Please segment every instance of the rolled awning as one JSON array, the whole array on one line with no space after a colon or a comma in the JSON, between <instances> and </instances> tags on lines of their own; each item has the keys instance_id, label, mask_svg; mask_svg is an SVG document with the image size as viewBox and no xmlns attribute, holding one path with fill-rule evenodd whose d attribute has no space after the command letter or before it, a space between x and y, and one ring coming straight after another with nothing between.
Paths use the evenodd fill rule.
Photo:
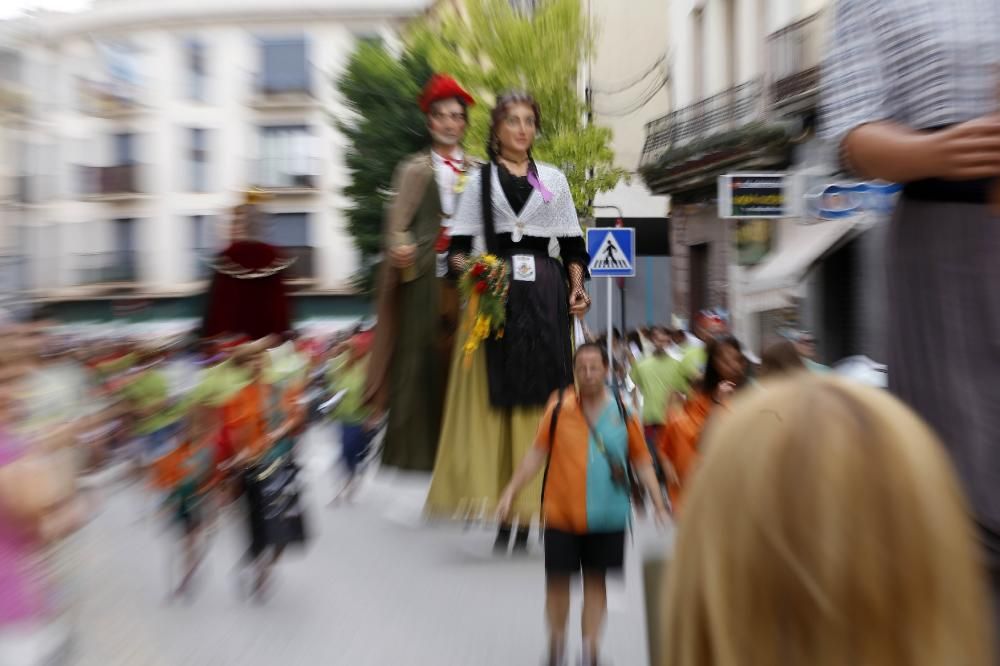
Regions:
<instances>
[{"instance_id":1,"label":"rolled awning","mask_svg":"<svg viewBox=\"0 0 1000 666\"><path fill-rule=\"evenodd\" d=\"M795 299L804 296L803 279L813 265L826 254L864 228L867 214L860 214L845 219L825 221L817 224L806 225L790 221L782 230L779 249L768 257L765 261L746 273L745 287L743 293L746 310L757 312L778 309L792 305Z\"/></svg>"}]
</instances>

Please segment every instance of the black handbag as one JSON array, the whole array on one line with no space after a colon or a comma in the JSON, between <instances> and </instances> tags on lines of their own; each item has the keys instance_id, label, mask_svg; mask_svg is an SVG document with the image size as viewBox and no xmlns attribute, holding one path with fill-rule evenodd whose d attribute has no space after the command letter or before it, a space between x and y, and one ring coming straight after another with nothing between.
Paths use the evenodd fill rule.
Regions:
<instances>
[{"instance_id":1,"label":"black handbag","mask_svg":"<svg viewBox=\"0 0 1000 666\"><path fill-rule=\"evenodd\" d=\"M305 545L307 536L301 492L300 467L287 455L269 462L253 466L246 470L244 480L251 520L255 532L254 539L258 544L270 546Z\"/></svg>"}]
</instances>

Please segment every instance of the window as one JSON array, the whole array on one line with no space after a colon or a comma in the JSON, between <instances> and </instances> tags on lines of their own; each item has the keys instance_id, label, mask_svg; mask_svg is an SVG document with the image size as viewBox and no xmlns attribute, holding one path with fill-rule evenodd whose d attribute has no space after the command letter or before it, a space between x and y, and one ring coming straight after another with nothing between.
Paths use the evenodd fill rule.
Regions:
<instances>
[{"instance_id":1,"label":"window","mask_svg":"<svg viewBox=\"0 0 1000 666\"><path fill-rule=\"evenodd\" d=\"M205 101L207 80L205 58L205 48L203 43L196 39L190 39L183 43L186 78L185 94L188 99L201 102Z\"/></svg>"},{"instance_id":2,"label":"window","mask_svg":"<svg viewBox=\"0 0 1000 666\"><path fill-rule=\"evenodd\" d=\"M113 220L113 237L114 249L112 255L112 261L107 268L109 272L108 281L135 281L137 272L137 255L135 237L135 220L130 218L122 218Z\"/></svg>"},{"instance_id":3,"label":"window","mask_svg":"<svg viewBox=\"0 0 1000 666\"><path fill-rule=\"evenodd\" d=\"M270 215L265 235L268 242L281 247L309 247L309 213L277 213Z\"/></svg>"},{"instance_id":4,"label":"window","mask_svg":"<svg viewBox=\"0 0 1000 666\"><path fill-rule=\"evenodd\" d=\"M206 215L196 215L190 217L191 247L190 255L194 257L193 272L195 279L206 280L210 278L212 270L209 264L216 252L217 241L216 230L216 217Z\"/></svg>"},{"instance_id":5,"label":"window","mask_svg":"<svg viewBox=\"0 0 1000 666\"><path fill-rule=\"evenodd\" d=\"M319 163L316 140L308 127L300 125L261 126L259 140L259 159L256 177L258 186L268 188L316 188Z\"/></svg>"},{"instance_id":6,"label":"window","mask_svg":"<svg viewBox=\"0 0 1000 666\"><path fill-rule=\"evenodd\" d=\"M208 192L208 131L200 128L191 128L189 132L189 172L190 176L189 189L194 192Z\"/></svg>"},{"instance_id":7,"label":"window","mask_svg":"<svg viewBox=\"0 0 1000 666\"><path fill-rule=\"evenodd\" d=\"M135 135L128 133L113 134L113 143L114 165L123 166L135 164Z\"/></svg>"},{"instance_id":8,"label":"window","mask_svg":"<svg viewBox=\"0 0 1000 666\"><path fill-rule=\"evenodd\" d=\"M725 29L726 33L725 42L722 47L725 49L725 80L727 89L735 86L737 78L737 53L739 48L738 39L739 37L736 22L736 8L734 0L728 0L724 3L725 15Z\"/></svg>"},{"instance_id":9,"label":"window","mask_svg":"<svg viewBox=\"0 0 1000 666\"><path fill-rule=\"evenodd\" d=\"M293 279L303 279L312 277L313 271L313 249L310 244L309 221L309 213L278 213L270 216L265 233L266 240L275 245L281 247L286 256L295 258L295 264L289 269L288 278Z\"/></svg>"},{"instance_id":10,"label":"window","mask_svg":"<svg viewBox=\"0 0 1000 666\"><path fill-rule=\"evenodd\" d=\"M103 42L98 45L103 62L108 85L108 92L111 96L120 100L132 101L136 98L140 86L139 67L139 53L132 45L122 42Z\"/></svg>"},{"instance_id":11,"label":"window","mask_svg":"<svg viewBox=\"0 0 1000 666\"><path fill-rule=\"evenodd\" d=\"M18 84L22 80L20 55L17 52L9 50L0 50L0 81Z\"/></svg>"},{"instance_id":12,"label":"window","mask_svg":"<svg viewBox=\"0 0 1000 666\"><path fill-rule=\"evenodd\" d=\"M704 11L701 7L692 12L692 47L691 52L693 56L692 60L693 70L692 75L693 91L693 101L704 99L705 81L705 72L704 65L705 61L704 36L705 26Z\"/></svg>"},{"instance_id":13,"label":"window","mask_svg":"<svg viewBox=\"0 0 1000 666\"><path fill-rule=\"evenodd\" d=\"M307 46L304 37L294 37L290 38L261 38L260 47L262 68L259 82L260 92L267 94L310 92L310 78L306 52Z\"/></svg>"}]
</instances>

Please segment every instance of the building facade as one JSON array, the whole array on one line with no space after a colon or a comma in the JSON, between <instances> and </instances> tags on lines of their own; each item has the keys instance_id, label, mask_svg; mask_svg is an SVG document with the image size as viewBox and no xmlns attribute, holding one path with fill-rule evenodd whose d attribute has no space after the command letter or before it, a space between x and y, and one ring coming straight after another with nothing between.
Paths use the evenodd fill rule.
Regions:
<instances>
[{"instance_id":1,"label":"building facade","mask_svg":"<svg viewBox=\"0 0 1000 666\"><path fill-rule=\"evenodd\" d=\"M619 282L613 297L614 323L621 330L670 322L673 306L670 236L669 197L651 192L638 174L645 138L644 125L670 110L670 87L671 36L667 30L649 29L645 26L667 26L670 21L670 3L664 0L586 0L585 5L595 32L594 54L585 69L586 81L584 93L589 102L593 122L612 131L616 165L628 172L629 182L623 181L612 191L599 194L594 201L598 224L612 222L620 212L624 225L637 229L636 277ZM603 329L607 324L607 290L595 282L592 286L594 305L589 323L594 328Z\"/></svg>"},{"instance_id":2,"label":"building facade","mask_svg":"<svg viewBox=\"0 0 1000 666\"><path fill-rule=\"evenodd\" d=\"M69 316L105 318L114 303L131 302L139 309L195 318L208 274L205 260L228 242L228 212L250 186L268 191L266 237L297 259L290 276L301 314L363 314L364 305L352 297L357 255L345 225L343 142L330 118L344 114L334 84L359 39L394 39L398 29L428 4L419 0L354 0L332 3L321 0L248 0L237 4L219 0L98 0L90 10L74 14L40 14L25 22L0 45L0 78L12 79L28 83L26 101L7 113L6 149L15 157L5 174L4 226L21 255L20 285L31 298Z\"/></svg>"},{"instance_id":3,"label":"building facade","mask_svg":"<svg viewBox=\"0 0 1000 666\"><path fill-rule=\"evenodd\" d=\"M834 150L816 139L821 65L831 18L826 0L674 0L671 4L671 42L677 51L671 67L674 110L647 125L641 172L652 191L671 195L673 287L675 310L689 317L706 308L730 311L736 334L757 351L770 342L781 327L790 324L817 328L830 360L849 353L879 354L879 325L873 323L882 282L870 262L877 261L883 234L876 228L883 218L864 213L837 220L820 220L808 206L809 197L838 180ZM785 174L785 218L750 222L719 218L718 179L724 174L763 172ZM746 252L746 240L765 245L762 251ZM849 281L857 286L838 291L833 285ZM843 260L845 251L858 259ZM863 333L845 333L852 326Z\"/></svg>"}]
</instances>

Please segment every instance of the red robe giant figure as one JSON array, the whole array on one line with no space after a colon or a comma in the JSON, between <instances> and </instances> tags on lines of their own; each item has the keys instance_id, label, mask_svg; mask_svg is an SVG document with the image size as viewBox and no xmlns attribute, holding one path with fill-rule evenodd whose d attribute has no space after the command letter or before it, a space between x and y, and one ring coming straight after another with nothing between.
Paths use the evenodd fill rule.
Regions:
<instances>
[{"instance_id":1,"label":"red robe giant figure","mask_svg":"<svg viewBox=\"0 0 1000 666\"><path fill-rule=\"evenodd\" d=\"M256 205L257 195L249 193L245 204L236 207L233 214L231 245L212 260L213 275L207 298L207 305L201 333L204 338L220 336L244 336L255 340L270 335L286 337L291 331L291 309L284 282L284 272L295 260L283 256L279 249L260 240L262 214Z\"/></svg>"}]
</instances>

